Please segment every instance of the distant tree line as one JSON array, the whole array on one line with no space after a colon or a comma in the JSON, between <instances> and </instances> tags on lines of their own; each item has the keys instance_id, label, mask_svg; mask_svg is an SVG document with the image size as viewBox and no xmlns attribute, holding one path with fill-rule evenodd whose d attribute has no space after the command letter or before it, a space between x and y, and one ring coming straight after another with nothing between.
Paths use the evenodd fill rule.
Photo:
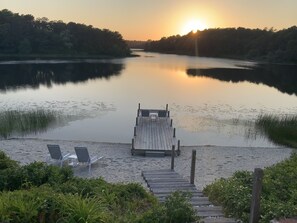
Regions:
<instances>
[{"instance_id":1,"label":"distant tree line","mask_svg":"<svg viewBox=\"0 0 297 223\"><path fill-rule=\"evenodd\" d=\"M297 27L294 26L287 29L276 31L272 29L264 29L226 28L208 29L203 31L191 32L184 36L176 35L177 36L164 37L157 41L148 41L145 46L145 50L149 51L166 53L183 54L197 56L234 58L245 59L259 60L272 62L291 63L297 63Z\"/></svg>"},{"instance_id":2,"label":"distant tree line","mask_svg":"<svg viewBox=\"0 0 297 223\"><path fill-rule=\"evenodd\" d=\"M13 13L5 8L4 10L0 11L0 54L14 55L45 54L54 54L86 56L91 55L124 56L130 55L130 51L126 43L118 32L113 32L107 29L103 29L103 30L82 24L71 22L67 23L67 24L62 21L50 21L46 18L39 18L35 19L32 15L20 15L17 13Z\"/></svg>"},{"instance_id":3,"label":"distant tree line","mask_svg":"<svg viewBox=\"0 0 297 223\"><path fill-rule=\"evenodd\" d=\"M144 49L144 47L146 43L146 41L129 40L126 40L126 42L130 49Z\"/></svg>"}]
</instances>

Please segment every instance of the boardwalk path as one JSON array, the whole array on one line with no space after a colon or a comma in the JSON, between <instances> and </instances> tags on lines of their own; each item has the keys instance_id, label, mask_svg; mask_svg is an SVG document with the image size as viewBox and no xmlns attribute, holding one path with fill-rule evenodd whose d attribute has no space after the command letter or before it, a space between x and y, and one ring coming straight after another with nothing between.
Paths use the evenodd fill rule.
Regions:
<instances>
[{"instance_id":1,"label":"boardwalk path","mask_svg":"<svg viewBox=\"0 0 297 223\"><path fill-rule=\"evenodd\" d=\"M173 170L154 170L150 171L143 171L142 175L148 186L151 192L157 197L159 201L163 202L166 198L171 193L175 191L180 191L191 192L192 196L190 201L193 206L197 212L197 215L201 217L203 221L201 222L210 223L236 223L235 219L225 218L222 212L222 207L212 205L208 198L203 195L202 191L197 190L196 185L191 184L180 175Z\"/></svg>"}]
</instances>

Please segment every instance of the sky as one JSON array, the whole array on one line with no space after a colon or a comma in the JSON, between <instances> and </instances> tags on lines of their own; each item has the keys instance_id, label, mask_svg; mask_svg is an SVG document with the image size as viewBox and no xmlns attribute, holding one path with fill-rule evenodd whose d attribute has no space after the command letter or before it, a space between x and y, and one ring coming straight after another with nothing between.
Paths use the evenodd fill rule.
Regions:
<instances>
[{"instance_id":1,"label":"sky","mask_svg":"<svg viewBox=\"0 0 297 223\"><path fill-rule=\"evenodd\" d=\"M257 28L273 28L278 30L290 27L297 24L297 0L0 0L0 9L7 9L15 13L24 14L30 14L37 18L46 17L50 20L61 20L65 22L75 22L93 26L102 29L104 28L121 33L124 39L129 40L157 40L161 38L179 34L184 35L192 30L208 28L221 28L234 27Z\"/></svg>"}]
</instances>

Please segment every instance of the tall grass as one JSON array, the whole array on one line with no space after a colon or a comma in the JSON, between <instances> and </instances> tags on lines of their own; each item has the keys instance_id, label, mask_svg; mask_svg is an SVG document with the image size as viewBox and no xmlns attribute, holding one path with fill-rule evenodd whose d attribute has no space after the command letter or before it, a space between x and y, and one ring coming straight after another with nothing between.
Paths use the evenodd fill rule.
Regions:
<instances>
[{"instance_id":1,"label":"tall grass","mask_svg":"<svg viewBox=\"0 0 297 223\"><path fill-rule=\"evenodd\" d=\"M23 111L15 110L10 111L4 111L0 112L0 138L7 138L14 134L19 134L24 135L30 133L35 133L46 130L50 125L58 121L59 116L56 112L43 110Z\"/></svg>"},{"instance_id":2,"label":"tall grass","mask_svg":"<svg viewBox=\"0 0 297 223\"><path fill-rule=\"evenodd\" d=\"M272 141L277 144L283 145L295 148L297 148L297 115L293 116L286 116L280 117L273 115L260 115L256 121L256 128L258 129L264 134Z\"/></svg>"}]
</instances>

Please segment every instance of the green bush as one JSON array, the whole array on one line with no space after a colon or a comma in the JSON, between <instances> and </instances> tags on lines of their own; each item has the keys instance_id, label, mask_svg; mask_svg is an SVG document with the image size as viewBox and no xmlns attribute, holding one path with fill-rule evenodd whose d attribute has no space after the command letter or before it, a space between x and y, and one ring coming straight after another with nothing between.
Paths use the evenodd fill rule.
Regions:
<instances>
[{"instance_id":1,"label":"green bush","mask_svg":"<svg viewBox=\"0 0 297 223\"><path fill-rule=\"evenodd\" d=\"M7 190L16 190L22 188L27 188L33 186L39 186L47 183L52 185L56 184L60 184L69 180L73 177L73 173L70 167L66 167L60 168L56 166L49 166L44 163L40 162L33 162L33 163L23 166L12 165L12 168L7 168L0 171L0 191Z\"/></svg>"},{"instance_id":2,"label":"green bush","mask_svg":"<svg viewBox=\"0 0 297 223\"><path fill-rule=\"evenodd\" d=\"M198 221L198 217L196 215L195 211L192 206L189 202L191 195L188 193L181 192L177 191L168 196L163 204L155 206L150 210L143 214L143 215L138 221L138 223L174 223L178 223L182 222L185 223L189 223Z\"/></svg>"},{"instance_id":3,"label":"green bush","mask_svg":"<svg viewBox=\"0 0 297 223\"><path fill-rule=\"evenodd\" d=\"M57 214L54 218L52 213L54 213L53 205L48 205L49 201L55 199L55 193L48 187L41 187L39 188L34 188L30 190L21 190L10 192L2 192L0 195L0 210L1 222L25 223L44 222L56 222L59 217ZM60 206L55 209L58 210L61 208Z\"/></svg>"},{"instance_id":4,"label":"green bush","mask_svg":"<svg viewBox=\"0 0 297 223\"><path fill-rule=\"evenodd\" d=\"M274 218L291 217L297 215L297 186L296 182L297 176L297 154L292 154L290 158L286 160L265 169L264 172L261 200L261 207L260 211L261 217L260 222L263 223L268 222ZM248 222L251 201L252 187L252 174L245 171L241 171L235 173L231 178L225 179L220 179L205 188L204 191L214 203L218 204L223 206L226 213L236 218L240 219L244 222Z\"/></svg>"},{"instance_id":5,"label":"green bush","mask_svg":"<svg viewBox=\"0 0 297 223\"><path fill-rule=\"evenodd\" d=\"M61 213L63 221L63 222L76 223L97 223L106 222L108 214L107 210L106 205L102 200L97 198L98 197L91 197L83 198L82 196L78 195L69 194L67 195L60 196L60 201L62 208Z\"/></svg>"},{"instance_id":6,"label":"green bush","mask_svg":"<svg viewBox=\"0 0 297 223\"><path fill-rule=\"evenodd\" d=\"M18 163L16 161L12 160L2 151L0 151L0 171L6 169L11 168L15 168L19 167Z\"/></svg>"}]
</instances>

